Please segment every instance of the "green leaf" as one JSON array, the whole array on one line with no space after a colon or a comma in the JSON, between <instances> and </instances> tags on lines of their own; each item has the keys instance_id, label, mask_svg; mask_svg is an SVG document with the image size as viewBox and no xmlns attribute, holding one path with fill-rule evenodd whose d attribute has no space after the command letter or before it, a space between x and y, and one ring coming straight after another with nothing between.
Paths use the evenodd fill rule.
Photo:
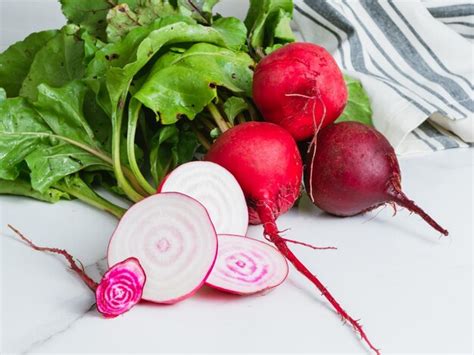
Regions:
<instances>
[{"instance_id":1,"label":"green leaf","mask_svg":"<svg viewBox=\"0 0 474 355\"><path fill-rule=\"evenodd\" d=\"M1 87L0 88L0 102L6 99L7 95L5 90Z\"/></svg>"},{"instance_id":2,"label":"green leaf","mask_svg":"<svg viewBox=\"0 0 474 355\"><path fill-rule=\"evenodd\" d=\"M357 121L368 125L372 125L372 112L370 100L362 85L359 81L355 79L345 75L344 78L347 86L348 92L348 100L345 108L343 112L336 122L349 121Z\"/></svg>"},{"instance_id":3,"label":"green leaf","mask_svg":"<svg viewBox=\"0 0 474 355\"><path fill-rule=\"evenodd\" d=\"M117 0L60 0L62 7L63 14L65 15L69 22L79 25L92 35L104 40L106 39L105 33L105 29L107 25L106 20L106 16L110 9L118 5L119 1ZM120 0L120 3L124 3L134 7L137 4L138 0Z\"/></svg>"},{"instance_id":4,"label":"green leaf","mask_svg":"<svg viewBox=\"0 0 474 355\"><path fill-rule=\"evenodd\" d=\"M23 40L12 45L2 53L0 55L0 87L3 87L9 97L14 97L18 95L23 82L27 75L37 52L52 38L57 34L57 31L44 31L31 34Z\"/></svg>"},{"instance_id":5,"label":"green leaf","mask_svg":"<svg viewBox=\"0 0 474 355\"><path fill-rule=\"evenodd\" d=\"M289 0L250 0L250 7L245 20L245 24L249 32L249 44L253 53L257 53L257 56L261 56L270 52L276 48L275 46L291 42L295 40L290 24L293 14L293 1Z\"/></svg>"},{"instance_id":6,"label":"green leaf","mask_svg":"<svg viewBox=\"0 0 474 355\"><path fill-rule=\"evenodd\" d=\"M150 171L156 185L158 185L166 175L178 165L191 161L199 145L197 138L193 132L184 130L180 130L174 125L162 126L159 131L156 133L151 142L150 161Z\"/></svg>"},{"instance_id":7,"label":"green leaf","mask_svg":"<svg viewBox=\"0 0 474 355\"><path fill-rule=\"evenodd\" d=\"M217 97L217 86L225 87L233 92L246 94L250 97L252 77L253 73L250 68L253 64L253 60L244 52L236 52L209 44L199 42L183 53L170 52L160 58L155 64L148 79L134 97L151 109L159 116L163 124L174 124L182 115L192 119Z\"/></svg>"},{"instance_id":8,"label":"green leaf","mask_svg":"<svg viewBox=\"0 0 474 355\"><path fill-rule=\"evenodd\" d=\"M0 179L0 194L5 194L23 196L30 197L41 201L53 203L57 202L61 199L70 199L69 195L64 192L54 188L49 188L44 192L42 193L35 190L31 187L31 183L27 176L21 176L14 180L8 180Z\"/></svg>"},{"instance_id":9,"label":"green leaf","mask_svg":"<svg viewBox=\"0 0 474 355\"><path fill-rule=\"evenodd\" d=\"M226 101L223 106L224 110L224 112L226 115L228 120L233 124L236 116L245 111L248 110L248 105L246 101L242 98L233 96L226 100Z\"/></svg>"},{"instance_id":10,"label":"green leaf","mask_svg":"<svg viewBox=\"0 0 474 355\"><path fill-rule=\"evenodd\" d=\"M267 23L267 27L270 31L270 35L273 36L273 43L287 43L295 41L295 37L291 28L292 13L284 9L280 8L277 14L269 17Z\"/></svg>"},{"instance_id":11,"label":"green leaf","mask_svg":"<svg viewBox=\"0 0 474 355\"><path fill-rule=\"evenodd\" d=\"M18 178L20 172L19 168L19 164L25 159L27 155L38 149L41 150L49 144L48 139L52 133L34 109L22 98L13 98L0 101L0 178L8 180L14 180Z\"/></svg>"},{"instance_id":12,"label":"green leaf","mask_svg":"<svg viewBox=\"0 0 474 355\"><path fill-rule=\"evenodd\" d=\"M88 77L103 77L106 82L95 88L96 93L102 97L101 103L103 107L108 106L115 110L122 96L129 90L129 86L133 78L152 58L163 46L184 43L206 42L225 47L232 46L228 38L214 28L182 22L180 17L171 16L160 19L147 27L140 27L130 32L122 41L109 45L98 51L88 70ZM108 95L109 103L105 103L105 91ZM178 22L169 24L173 20Z\"/></svg>"},{"instance_id":13,"label":"green leaf","mask_svg":"<svg viewBox=\"0 0 474 355\"><path fill-rule=\"evenodd\" d=\"M132 10L129 5L125 3L120 4L110 10L107 15L107 22L108 24L106 29L107 37L109 42L116 42L120 40L132 30L135 28L148 25L160 17L164 17L174 15L178 15L179 13L175 8L166 1L160 0L146 0L141 2ZM189 21L192 23L195 21Z\"/></svg>"},{"instance_id":14,"label":"green leaf","mask_svg":"<svg viewBox=\"0 0 474 355\"><path fill-rule=\"evenodd\" d=\"M84 96L84 104L82 108L86 120L90 128L93 132L95 139L98 141L105 151L110 152L111 150L111 133L112 127L110 118L102 108L101 108L96 100L96 96L93 91L89 89L86 92Z\"/></svg>"},{"instance_id":15,"label":"green leaf","mask_svg":"<svg viewBox=\"0 0 474 355\"><path fill-rule=\"evenodd\" d=\"M63 87L59 88L55 88L42 84L38 87L38 100L33 104L44 120L55 134L67 137L75 141L81 142L87 145L95 148L99 148L100 144L95 137L94 133L88 123L84 116L83 110L85 94L89 90L84 84L79 81L73 81Z\"/></svg>"},{"instance_id":16,"label":"green leaf","mask_svg":"<svg viewBox=\"0 0 474 355\"><path fill-rule=\"evenodd\" d=\"M178 7L180 11L183 15L192 17L199 22L203 24L208 25L212 24L212 11L213 7L217 4L219 0L177 0Z\"/></svg>"},{"instance_id":17,"label":"green leaf","mask_svg":"<svg viewBox=\"0 0 474 355\"><path fill-rule=\"evenodd\" d=\"M37 89L38 85L44 83L54 87L60 87L75 79L81 78L85 72L84 61L84 44L80 37L79 28L73 25L66 26L50 40L47 43L42 49L38 51L32 63L29 71L24 81L20 91L20 95L35 101L38 93Z\"/></svg>"},{"instance_id":18,"label":"green leaf","mask_svg":"<svg viewBox=\"0 0 474 355\"><path fill-rule=\"evenodd\" d=\"M67 107L60 118L56 116L59 101L66 100L59 94L65 89L48 89L56 95L40 96L41 105L34 107L22 98L7 99L0 102L0 178L8 180L15 180L19 175L21 162L26 161L31 172L31 184L34 189L43 193L56 182L68 175L87 168L102 169L110 169L109 158L99 149L86 143L95 141L85 132L86 125L71 107ZM51 126L47 124L43 117L47 119Z\"/></svg>"},{"instance_id":19,"label":"green leaf","mask_svg":"<svg viewBox=\"0 0 474 355\"><path fill-rule=\"evenodd\" d=\"M84 65L86 68L90 61L94 58L95 54L98 50L102 48L106 45L104 42L88 33L88 32L83 31L81 35L81 39L83 40L84 44Z\"/></svg>"},{"instance_id":20,"label":"green leaf","mask_svg":"<svg viewBox=\"0 0 474 355\"><path fill-rule=\"evenodd\" d=\"M70 195L75 197L97 208L101 209L110 213L116 217L121 218L125 212L125 209L113 204L99 195L85 182L81 178L78 173L73 175L67 176L56 184L56 187L61 190L66 192Z\"/></svg>"},{"instance_id":21,"label":"green leaf","mask_svg":"<svg viewBox=\"0 0 474 355\"><path fill-rule=\"evenodd\" d=\"M212 26L215 29L220 33L225 40L228 48L238 51L244 49L246 45L247 33L247 29L242 21L236 18L232 17L228 17L224 18L220 18L215 21Z\"/></svg>"},{"instance_id":22,"label":"green leaf","mask_svg":"<svg viewBox=\"0 0 474 355\"><path fill-rule=\"evenodd\" d=\"M82 180L87 184L93 187L99 187L104 189L114 194L118 195L122 197L126 197L122 189L118 186L114 176L113 172L109 171L85 171L80 173Z\"/></svg>"}]
</instances>

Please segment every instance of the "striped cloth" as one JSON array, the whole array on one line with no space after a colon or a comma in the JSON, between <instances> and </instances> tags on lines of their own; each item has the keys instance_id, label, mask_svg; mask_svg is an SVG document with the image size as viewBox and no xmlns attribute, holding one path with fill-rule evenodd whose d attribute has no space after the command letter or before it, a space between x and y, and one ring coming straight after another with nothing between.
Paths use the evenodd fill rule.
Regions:
<instances>
[{"instance_id":1,"label":"striped cloth","mask_svg":"<svg viewBox=\"0 0 474 355\"><path fill-rule=\"evenodd\" d=\"M295 23L304 40L322 45L332 53L345 73L359 79L371 98L374 124L389 140L399 154L405 154L471 146L474 140L473 55L474 3L470 1L442 0L402 0L396 1L380 0L295 0Z\"/></svg>"}]
</instances>

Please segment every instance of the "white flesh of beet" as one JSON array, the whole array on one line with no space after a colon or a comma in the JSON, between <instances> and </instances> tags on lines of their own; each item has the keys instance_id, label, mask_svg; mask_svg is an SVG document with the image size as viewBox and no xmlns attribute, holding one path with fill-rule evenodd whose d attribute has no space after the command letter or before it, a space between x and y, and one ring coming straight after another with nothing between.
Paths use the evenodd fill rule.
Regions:
<instances>
[{"instance_id":1,"label":"white flesh of beet","mask_svg":"<svg viewBox=\"0 0 474 355\"><path fill-rule=\"evenodd\" d=\"M226 169L214 163L200 161L187 163L180 166L170 173L160 187L160 192L179 192L185 194L194 198L203 204L207 210L218 234L228 234L245 235L248 227L248 211L243 191L234 176Z\"/></svg>"},{"instance_id":2,"label":"white flesh of beet","mask_svg":"<svg viewBox=\"0 0 474 355\"><path fill-rule=\"evenodd\" d=\"M277 249L270 245L260 241L246 237L233 235L218 235L219 244L217 260L206 282L207 285L226 292L243 295L250 294L273 288L281 284L286 278L288 274L288 265L286 259Z\"/></svg>"},{"instance_id":3,"label":"white flesh of beet","mask_svg":"<svg viewBox=\"0 0 474 355\"><path fill-rule=\"evenodd\" d=\"M149 197L132 206L121 219L110 241L108 251L108 265L113 265L122 260L133 257L139 260L147 276L142 298L148 301L159 303L174 303L191 296L201 287L207 278L215 262L217 251L217 237L214 227L204 206L191 197L178 193L161 193Z\"/></svg>"}]
</instances>

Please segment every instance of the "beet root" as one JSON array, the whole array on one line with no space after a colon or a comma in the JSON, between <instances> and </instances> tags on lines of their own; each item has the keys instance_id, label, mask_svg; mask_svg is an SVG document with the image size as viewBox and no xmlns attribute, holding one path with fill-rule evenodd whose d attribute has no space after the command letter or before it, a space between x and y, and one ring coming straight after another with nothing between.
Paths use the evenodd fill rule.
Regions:
<instances>
[{"instance_id":1,"label":"beet root","mask_svg":"<svg viewBox=\"0 0 474 355\"><path fill-rule=\"evenodd\" d=\"M248 122L237 126L226 132L215 142L207 154L205 160L217 163L231 172L239 183L246 196L249 214L249 223L258 225L262 222L256 207L258 203L264 201L270 206L276 218L290 209L300 194L300 190L302 179L302 159L294 140L284 129L272 123L258 122Z\"/></svg>"},{"instance_id":2,"label":"beet root","mask_svg":"<svg viewBox=\"0 0 474 355\"><path fill-rule=\"evenodd\" d=\"M131 257L112 266L103 276L101 281L96 290L96 302L98 311L106 318L113 318L126 312L138 303L142 298L143 290L146 279L145 273L138 259Z\"/></svg>"},{"instance_id":3,"label":"beet root","mask_svg":"<svg viewBox=\"0 0 474 355\"><path fill-rule=\"evenodd\" d=\"M141 300L144 285L146 277L138 259L130 258L114 265L105 273L100 283L96 282L86 274L81 262L76 260L70 253L63 249L38 246L25 236L18 230L9 224L8 226L13 232L30 247L35 250L59 255L63 256L68 262L70 267L95 294L97 309L105 318L112 318L122 314L129 310Z\"/></svg>"},{"instance_id":4,"label":"beet root","mask_svg":"<svg viewBox=\"0 0 474 355\"><path fill-rule=\"evenodd\" d=\"M347 88L342 73L334 59L324 48L311 43L291 43L275 51L261 60L256 67L253 82L253 99L265 120L282 126L298 141L310 138L321 128L326 126L338 118L344 110L348 96Z\"/></svg>"},{"instance_id":5,"label":"beet root","mask_svg":"<svg viewBox=\"0 0 474 355\"><path fill-rule=\"evenodd\" d=\"M43 247L38 246L26 237L17 229L10 225L8 226L11 230L31 248L37 251L51 253L63 256L68 262L70 267L93 292L95 292L99 284L96 282L86 274L81 263L76 261L70 253L65 250L57 248Z\"/></svg>"},{"instance_id":6,"label":"beet root","mask_svg":"<svg viewBox=\"0 0 474 355\"><path fill-rule=\"evenodd\" d=\"M309 152L305 169L305 182L306 190L313 203L326 212L338 216L353 216L367 211L388 203L395 203L419 215L431 226L444 235L448 236L448 231L442 227L403 193L401 186L401 173L394 149L383 135L373 128L357 122L341 122L327 127L319 132L316 145L313 145Z\"/></svg>"},{"instance_id":7,"label":"beet root","mask_svg":"<svg viewBox=\"0 0 474 355\"><path fill-rule=\"evenodd\" d=\"M281 237L275 222L278 217L292 207L299 195L302 173L302 161L295 141L287 131L275 124L262 122L252 122L241 124L227 131L219 137L206 155L205 159L221 165L232 173L243 189L249 209L250 221L255 224L262 223L264 228L264 234L293 265L302 274L313 283L341 317L353 327L372 350L378 353L378 351L370 341L359 323L347 313L315 275L310 271L303 264L288 247L287 242L292 242Z\"/></svg>"}]
</instances>

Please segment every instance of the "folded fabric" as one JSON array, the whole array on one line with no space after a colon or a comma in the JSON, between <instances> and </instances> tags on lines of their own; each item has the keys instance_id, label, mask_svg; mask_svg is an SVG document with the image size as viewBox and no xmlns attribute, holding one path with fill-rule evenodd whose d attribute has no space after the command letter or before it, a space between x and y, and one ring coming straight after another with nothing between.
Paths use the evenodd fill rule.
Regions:
<instances>
[{"instance_id":1,"label":"folded fabric","mask_svg":"<svg viewBox=\"0 0 474 355\"><path fill-rule=\"evenodd\" d=\"M470 146L474 142L473 57L472 31L474 14L473 2L450 0L425 1L419 0L404 1L370 0L295 0L295 22L304 40L322 45L332 53L345 72L361 81L371 100L374 126L385 135L400 154L430 151Z\"/></svg>"}]
</instances>

